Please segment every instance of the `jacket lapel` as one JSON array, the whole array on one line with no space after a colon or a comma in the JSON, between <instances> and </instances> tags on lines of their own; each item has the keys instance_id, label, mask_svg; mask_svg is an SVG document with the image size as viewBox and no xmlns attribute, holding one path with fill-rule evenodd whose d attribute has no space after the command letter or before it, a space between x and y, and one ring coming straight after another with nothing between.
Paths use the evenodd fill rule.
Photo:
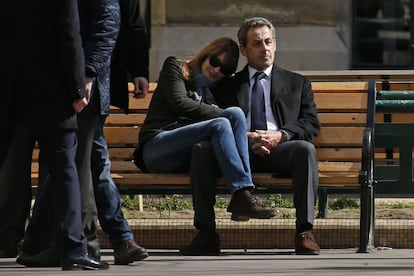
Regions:
<instances>
[{"instance_id":1,"label":"jacket lapel","mask_svg":"<svg viewBox=\"0 0 414 276\"><path fill-rule=\"evenodd\" d=\"M282 73L280 69L277 65L274 65L272 70L271 83L271 92L270 90L271 95L270 96L272 104L276 101L277 101L285 84L284 79L282 76Z\"/></svg>"},{"instance_id":2,"label":"jacket lapel","mask_svg":"<svg viewBox=\"0 0 414 276\"><path fill-rule=\"evenodd\" d=\"M238 77L240 78L239 80L241 84L238 91L237 98L238 101L240 106L246 114L247 114L250 108L249 105L249 78L248 69L247 64L242 71L241 70Z\"/></svg>"}]
</instances>

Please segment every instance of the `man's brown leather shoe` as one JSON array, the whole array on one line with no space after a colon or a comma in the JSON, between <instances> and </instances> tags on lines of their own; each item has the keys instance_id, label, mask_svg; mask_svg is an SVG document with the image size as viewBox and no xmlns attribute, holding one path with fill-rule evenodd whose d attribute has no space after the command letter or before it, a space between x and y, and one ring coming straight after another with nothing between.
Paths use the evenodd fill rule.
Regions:
<instances>
[{"instance_id":1,"label":"man's brown leather shoe","mask_svg":"<svg viewBox=\"0 0 414 276\"><path fill-rule=\"evenodd\" d=\"M261 206L257 197L253 195L248 191L238 191L234 193L227 209L227 211L232 213L231 219L235 221L247 221L251 218L264 219L269 219L275 216L275 214L273 210L266 209Z\"/></svg>"},{"instance_id":2,"label":"man's brown leather shoe","mask_svg":"<svg viewBox=\"0 0 414 276\"><path fill-rule=\"evenodd\" d=\"M295 238L295 253L298 255L319 255L320 251L320 248L315 239L311 231L305 231L300 233L296 233Z\"/></svg>"},{"instance_id":3,"label":"man's brown leather shoe","mask_svg":"<svg viewBox=\"0 0 414 276\"><path fill-rule=\"evenodd\" d=\"M219 237L217 233L212 233L205 231L199 231L190 244L184 248L180 249L180 254L188 256L213 256L220 255L220 241Z\"/></svg>"},{"instance_id":4,"label":"man's brown leather shoe","mask_svg":"<svg viewBox=\"0 0 414 276\"><path fill-rule=\"evenodd\" d=\"M117 265L124 265L147 258L149 255L145 249L137 244L134 240L128 240L123 242L114 249L114 263Z\"/></svg>"}]
</instances>

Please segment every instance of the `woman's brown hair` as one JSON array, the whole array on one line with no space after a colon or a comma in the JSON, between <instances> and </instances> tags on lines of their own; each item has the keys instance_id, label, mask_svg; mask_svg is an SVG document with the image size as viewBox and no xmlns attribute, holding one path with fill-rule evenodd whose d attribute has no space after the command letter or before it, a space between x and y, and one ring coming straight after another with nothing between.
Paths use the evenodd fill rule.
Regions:
<instances>
[{"instance_id":1,"label":"woman's brown hair","mask_svg":"<svg viewBox=\"0 0 414 276\"><path fill-rule=\"evenodd\" d=\"M216 57L224 53L223 66L229 69L230 74L227 77L231 75L236 71L238 63L239 55L239 49L237 43L232 39L228 37L221 37L214 40L209 43L196 54L191 60L187 62L183 62L183 67L182 71L183 75L186 80L190 80L192 77L192 71L195 70L195 71L200 70L203 62L209 57L216 56Z\"/></svg>"}]
</instances>

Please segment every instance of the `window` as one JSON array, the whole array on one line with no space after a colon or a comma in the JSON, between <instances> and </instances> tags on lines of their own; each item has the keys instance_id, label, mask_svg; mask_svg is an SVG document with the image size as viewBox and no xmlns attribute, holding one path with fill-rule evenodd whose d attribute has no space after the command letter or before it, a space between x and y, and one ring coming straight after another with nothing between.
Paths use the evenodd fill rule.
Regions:
<instances>
[{"instance_id":1,"label":"window","mask_svg":"<svg viewBox=\"0 0 414 276\"><path fill-rule=\"evenodd\" d=\"M414 68L412 48L412 28L411 26L412 0L353 0L353 34L352 65L353 69L397 69Z\"/></svg>"}]
</instances>

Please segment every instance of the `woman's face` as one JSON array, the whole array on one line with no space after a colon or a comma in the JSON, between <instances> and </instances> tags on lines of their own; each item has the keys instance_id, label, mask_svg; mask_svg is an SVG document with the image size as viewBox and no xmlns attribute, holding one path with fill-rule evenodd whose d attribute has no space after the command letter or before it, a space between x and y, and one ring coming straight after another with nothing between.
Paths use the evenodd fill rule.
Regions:
<instances>
[{"instance_id":1,"label":"woman's face","mask_svg":"<svg viewBox=\"0 0 414 276\"><path fill-rule=\"evenodd\" d=\"M221 55L207 57L202 64L201 69L202 74L206 76L210 81L215 82L219 81L220 80L227 75L223 74L223 71L226 72L226 65L223 65L223 60L225 55L224 53L220 54Z\"/></svg>"}]
</instances>

